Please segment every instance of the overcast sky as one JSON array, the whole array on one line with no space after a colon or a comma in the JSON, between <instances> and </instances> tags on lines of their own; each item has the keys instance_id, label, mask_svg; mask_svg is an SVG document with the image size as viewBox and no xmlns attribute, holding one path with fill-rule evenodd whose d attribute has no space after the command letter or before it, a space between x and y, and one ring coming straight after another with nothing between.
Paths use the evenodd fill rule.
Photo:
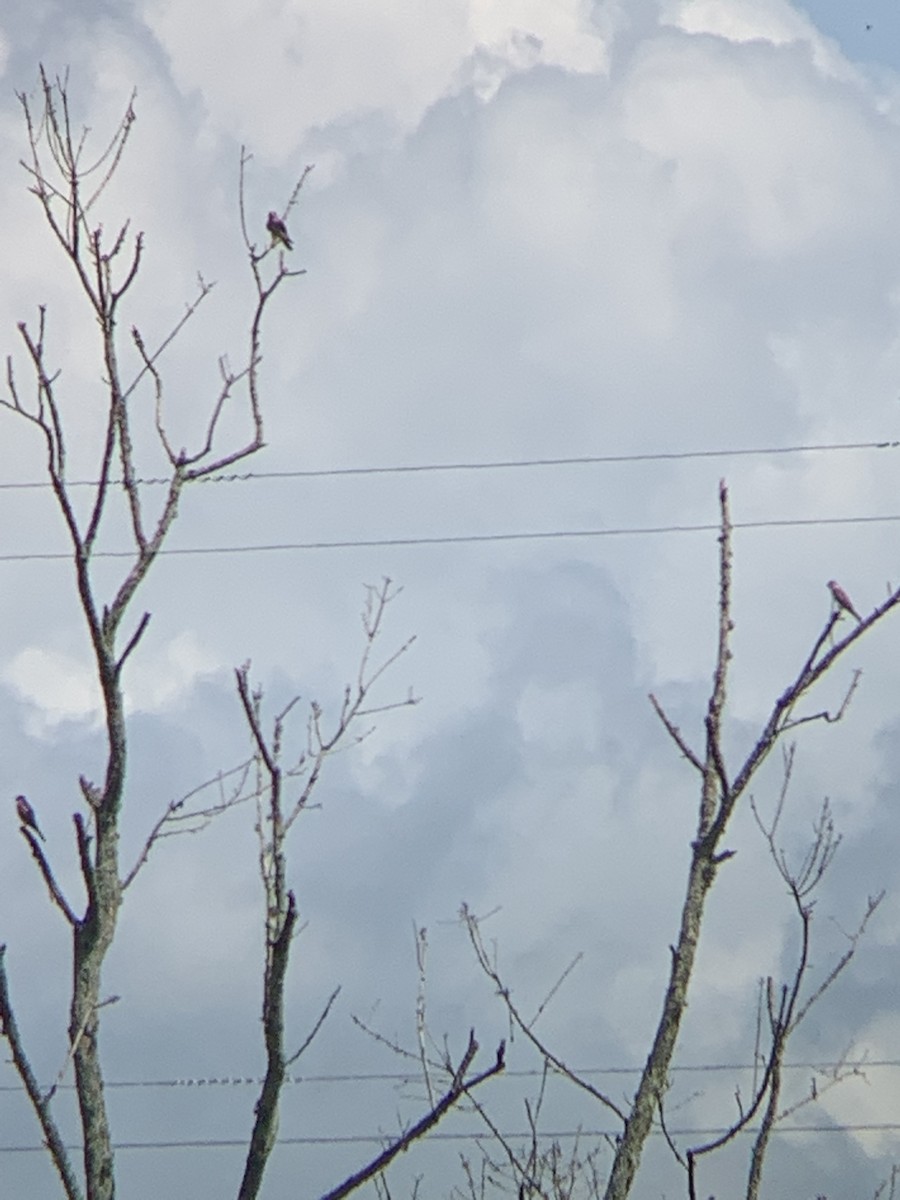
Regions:
<instances>
[{"instance_id":1,"label":"overcast sky","mask_svg":"<svg viewBox=\"0 0 900 1200\"><path fill-rule=\"evenodd\" d=\"M101 215L107 230L129 218L145 235L145 268L123 323L158 341L193 298L198 271L217 286L169 359L165 401L177 444L198 436L224 352L237 364L254 295L238 228L239 147L250 150L246 207L261 247L267 210L283 210L305 165L316 164L288 221L303 275L279 293L266 329L262 375L267 447L245 469L282 476L201 485L185 496L171 546L199 552L161 558L136 607L153 621L126 674L133 734L123 853L131 857L164 806L247 753L232 669L249 658L274 710L296 694L332 709L358 668L364 586L389 576L404 588L388 612L383 651L417 639L380 685L385 704L415 691L421 704L382 716L365 744L333 761L291 845L291 877L305 922L290 977L289 1044L300 1044L336 984L342 997L298 1071L325 1076L407 1069L350 1023L352 1013L408 1046L414 1042L414 925L428 927L432 1032L460 1053L473 1024L488 1056L507 1027L455 918L461 902L492 916L483 928L522 1007L536 1008L576 953L584 956L541 1020L545 1036L564 1058L586 1068L640 1067L661 1003L695 821L697 782L648 705L653 690L692 744L700 747L716 637L716 533L717 503L718 479L727 478L737 529L728 750L737 762L828 618L832 576L867 613L898 583L900 378L900 16L889 0L597 0L281 0L69 4L43 0L0 16L1 347L27 378L15 325L46 304L76 477L92 477L104 399L95 331L17 163L27 149L17 91L34 91L39 61L68 75L75 111L101 145L137 88L133 140ZM843 723L803 730L782 842L798 854L826 795L845 839L816 907L815 985L878 890L888 894L852 967L797 1036L792 1062L830 1062L850 1045L876 1065L792 1118L827 1130L775 1138L770 1195L870 1196L900 1150L898 1120L900 873L896 856L900 663L896 617L867 636L810 703L836 709L857 666L864 677ZM71 817L79 802L78 776L102 773L96 690L69 565L35 556L66 549L62 522L42 481L42 448L33 430L0 411L0 784L0 937L35 1068L49 1083L65 1061L67 942L17 828L11 798L25 790L37 807L55 867L78 895ZM263 1063L259 1019L261 908L251 812L242 809L199 837L164 842L129 894L103 992L121 996L102 1024L109 1080L131 1084L257 1075ZM757 978L788 973L797 947L790 909L748 813L741 813L712 899L678 1063L686 1069L751 1059ZM253 1088L193 1085L111 1091L117 1143L242 1141L250 1128ZM372 1080L292 1085L280 1129L284 1138L388 1134L423 1110L422 1089ZM241 1149L123 1149L121 1193L211 1200L236 1191ZM0 1196L55 1195L36 1124L7 1065L0 1069ZM279 1147L266 1195L310 1196L333 1185L378 1145ZM684 1130L719 1127L733 1116L738 1071L674 1073L671 1122ZM403 1161L395 1195L421 1170L434 1197L455 1184L462 1141L429 1145ZM545 1129L611 1129L607 1115L557 1085L546 1102ZM641 1196L686 1194L680 1167L654 1141L638 1186ZM508 1077L483 1094L508 1129L524 1129L523 1079ZM747 1153L742 1143L702 1176L703 1194L738 1195ZM504 463L532 465L345 475L343 469ZM776 762L753 791L769 813L781 782ZM789 1072L789 1099L805 1094L813 1068ZM634 1076L605 1078L616 1098L633 1090ZM112 559L97 574L111 588L124 565ZM510 1067L536 1066L516 1041ZM123 530L111 526L103 548L122 549ZM479 1129L471 1114L446 1129Z\"/></svg>"}]
</instances>

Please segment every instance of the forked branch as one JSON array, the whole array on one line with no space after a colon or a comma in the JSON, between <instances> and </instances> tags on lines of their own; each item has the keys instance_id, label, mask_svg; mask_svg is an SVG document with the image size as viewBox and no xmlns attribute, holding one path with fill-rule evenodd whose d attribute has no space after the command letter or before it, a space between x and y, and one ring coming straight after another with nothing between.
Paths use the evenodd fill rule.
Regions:
<instances>
[{"instance_id":1,"label":"forked branch","mask_svg":"<svg viewBox=\"0 0 900 1200\"><path fill-rule=\"evenodd\" d=\"M409 1149L412 1144L424 1136L466 1095L494 1076L502 1072L505 1067L505 1043L501 1041L497 1050L494 1063L487 1069L475 1075L467 1075L479 1048L472 1030L467 1048L460 1063L453 1072L449 1088L438 1102L417 1122L399 1138L390 1144L383 1152L337 1187L324 1195L320 1200L342 1200L369 1180L383 1172L398 1155Z\"/></svg>"}]
</instances>

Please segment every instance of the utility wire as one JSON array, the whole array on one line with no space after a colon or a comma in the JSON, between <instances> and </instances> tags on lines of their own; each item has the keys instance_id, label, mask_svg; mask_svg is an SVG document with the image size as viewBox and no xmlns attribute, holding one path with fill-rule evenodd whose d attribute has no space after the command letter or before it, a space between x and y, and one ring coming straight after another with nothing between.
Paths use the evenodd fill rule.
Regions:
<instances>
[{"instance_id":1,"label":"utility wire","mask_svg":"<svg viewBox=\"0 0 900 1200\"><path fill-rule=\"evenodd\" d=\"M218 1077L189 1077L169 1079L109 1080L104 1082L105 1089L184 1088L259 1086L264 1080L254 1076L222 1076ZM415 1072L372 1072L362 1073L303 1075L285 1076L285 1084L314 1084L382 1082L401 1083L420 1082L421 1076ZM884 1068L895 1069L900 1068L900 1059L866 1060L857 1062L844 1061L801 1061L784 1063L781 1068L784 1072L793 1070L831 1072L844 1067L855 1066L865 1070ZM669 1068L669 1074L694 1074L749 1071L755 1070L754 1063L722 1063L679 1064ZM640 1065L628 1066L596 1067L572 1069L577 1076L636 1075L643 1069ZM543 1069L508 1070L503 1071L502 1079L543 1077ZM0 1093L21 1092L21 1083L0 1086ZM75 1090L75 1083L60 1084L57 1090Z\"/></svg>"},{"instance_id":2,"label":"utility wire","mask_svg":"<svg viewBox=\"0 0 900 1200\"><path fill-rule=\"evenodd\" d=\"M715 523L620 527L448 535L420 536L261 544L240 544L221 546L165 547L158 551L159 556L187 556L353 549L455 545L524 541L588 539L611 537L666 535L681 533L719 533L720 525ZM788 518L738 522L731 524L734 530L844 526L900 522L900 513L843 517ZM67 561L72 559L72 551L0 553L0 562ZM132 559L135 555L135 550L94 550L91 559Z\"/></svg>"},{"instance_id":3,"label":"utility wire","mask_svg":"<svg viewBox=\"0 0 900 1200\"><path fill-rule=\"evenodd\" d=\"M871 442L828 443L788 446L708 449L679 451L501 460L346 467L214 474L199 480L204 483L230 483L260 480L429 473L592 465L601 465L725 458L783 456L814 453L829 453L853 451L894 450L900 448L900 441L877 441ZM0 490L25 490L50 488L51 484L46 480L16 482L0 482ZM144 485L169 485L169 477L137 478L136 483ZM65 485L72 488L97 487L97 480L70 480ZM114 485L122 484L122 479L109 480Z\"/></svg>"},{"instance_id":4,"label":"utility wire","mask_svg":"<svg viewBox=\"0 0 900 1200\"><path fill-rule=\"evenodd\" d=\"M198 1139L114 1142L113 1149L118 1152L133 1150L209 1149L247 1149L247 1138L219 1139ZM864 1124L774 1125L773 1134L794 1135L876 1132L900 1132L900 1123L868 1123ZM385 1135L372 1133L324 1136L281 1136L275 1141L278 1146L315 1146L361 1144L385 1145ZM584 1129L574 1129L538 1131L537 1136L542 1140L555 1140L594 1138L613 1139L621 1132L616 1129ZM488 1135L482 1127L477 1130L452 1132L439 1130L425 1135L423 1140L455 1142L462 1141L484 1141ZM728 1131L725 1127L685 1127L667 1130L668 1136L695 1139L721 1136ZM46 1152L46 1147L41 1144L0 1146L0 1154ZM534 1130L505 1131L499 1135L505 1141L532 1141ZM738 1136L750 1136L759 1132L758 1127L748 1127L739 1131ZM71 1153L80 1153L84 1147L78 1144L69 1144L64 1148ZM652 1129L651 1136L662 1137L662 1129Z\"/></svg>"}]
</instances>

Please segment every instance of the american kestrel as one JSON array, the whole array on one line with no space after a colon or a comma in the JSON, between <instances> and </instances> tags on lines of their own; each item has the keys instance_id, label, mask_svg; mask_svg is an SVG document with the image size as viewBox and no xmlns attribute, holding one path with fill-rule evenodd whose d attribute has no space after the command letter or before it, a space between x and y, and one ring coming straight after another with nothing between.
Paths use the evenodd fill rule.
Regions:
<instances>
[{"instance_id":1,"label":"american kestrel","mask_svg":"<svg viewBox=\"0 0 900 1200\"><path fill-rule=\"evenodd\" d=\"M293 245L284 222L275 211L270 211L268 215L267 223L266 227L271 236L274 243L280 242L289 250L293 250Z\"/></svg>"},{"instance_id":2,"label":"american kestrel","mask_svg":"<svg viewBox=\"0 0 900 1200\"><path fill-rule=\"evenodd\" d=\"M32 829L42 840L46 840L38 825L35 813L31 805L25 796L20 794L16 798L16 807L18 816L23 826Z\"/></svg>"},{"instance_id":3,"label":"american kestrel","mask_svg":"<svg viewBox=\"0 0 900 1200\"><path fill-rule=\"evenodd\" d=\"M835 580L830 580L827 585L831 592L833 598L839 609L843 609L849 613L861 623L862 619L856 610L847 594L841 586Z\"/></svg>"}]
</instances>

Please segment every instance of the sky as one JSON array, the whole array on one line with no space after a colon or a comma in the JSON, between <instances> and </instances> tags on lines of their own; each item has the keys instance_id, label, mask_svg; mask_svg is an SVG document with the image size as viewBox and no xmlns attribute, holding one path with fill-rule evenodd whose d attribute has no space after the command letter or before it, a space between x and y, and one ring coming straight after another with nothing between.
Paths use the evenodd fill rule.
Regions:
<instances>
[{"instance_id":1,"label":"sky","mask_svg":"<svg viewBox=\"0 0 900 1200\"><path fill-rule=\"evenodd\" d=\"M246 210L262 247L268 210L283 211L306 165L315 164L288 219L298 276L276 295L265 330L261 374L266 446L239 474L186 493L170 546L135 602L153 620L125 675L132 734L122 857L130 863L164 806L243 760L249 751L232 673L248 659L271 714L299 695L287 745L299 756L310 701L332 714L359 667L365 586L389 577L399 587L378 645L383 656L416 639L379 682L377 702L421 701L377 716L366 740L333 759L290 843L290 873L303 923L288 985L288 1044L300 1045L336 985L342 993L288 1089L266 1197L325 1193L426 1104L415 1070L353 1022L414 1047L417 976L413 929L428 928L429 1029L458 1056L474 1026L487 1062L509 1027L457 919L462 902L475 912L517 1003L534 1012L577 956L537 1027L563 1059L597 1072L617 1099L632 1090L660 1009L696 817L697 782L648 703L652 691L692 745L700 747L716 646L717 487L727 479L734 521L734 651L726 724L726 752L739 762L830 615L827 581L836 577L866 614L897 584L897 457L900 432L900 14L885 0L792 4L784 0L281 2L68 4L45 0L0 15L1 348L28 380L17 324L47 305L49 353L58 364L74 479L95 473L104 401L96 332L18 164L28 146L16 92L34 92L39 64L68 75L74 110L100 147L137 89L133 137L98 219L145 232L145 261L122 325L160 341L195 295L198 273L216 286L165 361L165 410L177 444L196 442L218 384L220 355L239 363L254 295L238 219L238 164L247 148ZM130 890L104 980L103 1040L122 1195L219 1197L236 1191L256 1093L247 1083L263 1066L259 1019L262 907L251 811L239 807L196 836L164 840ZM788 1119L771 1148L769 1195L871 1196L900 1153L896 1100L900 1059L900 868L896 860L900 667L895 616L869 632L810 699L810 712L838 708L857 667L863 676L844 720L801 727L780 845L797 861L826 796L843 840L816 902L811 989L843 951L871 895L886 895L849 969L812 1010L790 1049L786 1104L805 1096L816 1067L847 1053L868 1066ZM0 795L0 930L21 1025L38 1075L51 1083L66 1064L67 941L17 827L11 797L26 791L37 810L57 875L78 894L72 825L81 773L97 779L103 763L96 688L69 564L63 527L47 488L34 430L0 410ZM759 977L788 978L797 950L796 920L748 808L738 813L712 899L672 1083L669 1117L681 1149L733 1118L735 1086L747 1094ZM0 1197L57 1194L35 1121L4 1058L0 1073ZM391 1194L464 1188L459 1154L477 1159L478 1116L467 1111L398 1165ZM506 1130L524 1130L537 1062L519 1038L509 1048L510 1073L481 1096ZM555 1080L543 1100L542 1131L612 1130L607 1114ZM654 1137L634 1195L684 1196L684 1172ZM703 1195L738 1195L748 1166L746 1141L704 1166ZM760 812L771 815L782 782L778 755L752 788ZM125 568L115 557L96 566L104 597ZM114 519L102 548L122 550L127 530ZM146 429L153 397L138 392L132 410ZM61 1122L74 1140L71 1092L61 1092ZM153 476L159 460L141 444L142 470ZM245 434L237 407L226 432Z\"/></svg>"}]
</instances>

